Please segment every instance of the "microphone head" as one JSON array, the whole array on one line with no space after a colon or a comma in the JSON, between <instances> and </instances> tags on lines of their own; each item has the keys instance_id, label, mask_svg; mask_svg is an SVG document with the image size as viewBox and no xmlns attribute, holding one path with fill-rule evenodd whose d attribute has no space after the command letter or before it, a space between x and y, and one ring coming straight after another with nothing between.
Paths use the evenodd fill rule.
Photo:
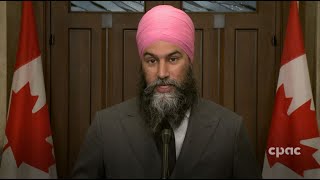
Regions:
<instances>
[{"instance_id":1,"label":"microphone head","mask_svg":"<svg viewBox=\"0 0 320 180\"><path fill-rule=\"evenodd\" d=\"M171 130L167 129L163 129L161 133L162 140L164 144L168 144L170 141L172 134Z\"/></svg>"}]
</instances>

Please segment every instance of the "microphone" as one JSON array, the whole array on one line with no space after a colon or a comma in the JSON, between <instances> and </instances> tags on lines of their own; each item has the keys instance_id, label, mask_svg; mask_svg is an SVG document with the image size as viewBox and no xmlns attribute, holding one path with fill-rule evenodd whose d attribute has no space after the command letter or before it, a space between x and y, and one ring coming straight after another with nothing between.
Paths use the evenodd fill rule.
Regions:
<instances>
[{"instance_id":1,"label":"microphone","mask_svg":"<svg viewBox=\"0 0 320 180\"><path fill-rule=\"evenodd\" d=\"M162 168L162 179L168 179L169 175L169 158L168 160L169 154L169 144L171 139L172 133L169 129L163 129L161 133L162 140L163 144L163 156L162 163L163 161Z\"/></svg>"}]
</instances>

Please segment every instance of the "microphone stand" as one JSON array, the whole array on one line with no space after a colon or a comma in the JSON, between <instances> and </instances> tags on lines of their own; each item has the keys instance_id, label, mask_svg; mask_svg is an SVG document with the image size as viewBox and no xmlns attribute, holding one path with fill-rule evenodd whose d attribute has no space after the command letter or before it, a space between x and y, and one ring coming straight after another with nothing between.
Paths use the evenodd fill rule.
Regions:
<instances>
[{"instance_id":1,"label":"microphone stand","mask_svg":"<svg viewBox=\"0 0 320 180\"><path fill-rule=\"evenodd\" d=\"M169 175L169 157L168 159L169 153L169 145L171 138L172 134L170 130L168 129L163 129L161 133L162 140L163 144L163 151L162 168L162 179L168 179Z\"/></svg>"}]
</instances>

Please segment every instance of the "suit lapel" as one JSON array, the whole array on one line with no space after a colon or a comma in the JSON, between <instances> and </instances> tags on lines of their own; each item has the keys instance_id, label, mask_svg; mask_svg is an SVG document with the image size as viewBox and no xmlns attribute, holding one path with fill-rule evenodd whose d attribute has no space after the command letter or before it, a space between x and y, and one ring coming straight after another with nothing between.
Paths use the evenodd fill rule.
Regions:
<instances>
[{"instance_id":1,"label":"suit lapel","mask_svg":"<svg viewBox=\"0 0 320 180\"><path fill-rule=\"evenodd\" d=\"M146 177L153 178L160 178L161 172L161 160L155 143L152 136L151 132L147 131L144 124L141 116L139 115L137 105L132 102L132 106L128 108L128 112L126 117L122 119L122 124L126 133L128 137L128 141L131 146L134 153L141 165L143 170Z\"/></svg>"},{"instance_id":2,"label":"suit lapel","mask_svg":"<svg viewBox=\"0 0 320 180\"><path fill-rule=\"evenodd\" d=\"M217 126L219 122L219 119L213 116L212 109L207 110L202 100L199 100L198 104L192 108L191 113L189 118L189 122L186 135L184 140L180 154L177 160L175 168L171 177L174 178L180 178L177 176L184 174L191 171L192 169L198 162L210 139L214 133Z\"/></svg>"},{"instance_id":3,"label":"suit lapel","mask_svg":"<svg viewBox=\"0 0 320 180\"><path fill-rule=\"evenodd\" d=\"M176 162L175 168L170 178L178 178L187 172L190 172L199 160L209 141L212 137L219 122L218 118L214 116L213 109L208 109L203 100L199 100L199 103L192 108L186 135L182 147L180 154ZM142 170L146 177L151 178L161 178L161 160L157 148L150 131L146 129L143 121L138 111L138 107L135 103L137 101L133 101L128 105L126 117L122 118L121 122L127 135L129 143L138 161L141 164Z\"/></svg>"}]
</instances>

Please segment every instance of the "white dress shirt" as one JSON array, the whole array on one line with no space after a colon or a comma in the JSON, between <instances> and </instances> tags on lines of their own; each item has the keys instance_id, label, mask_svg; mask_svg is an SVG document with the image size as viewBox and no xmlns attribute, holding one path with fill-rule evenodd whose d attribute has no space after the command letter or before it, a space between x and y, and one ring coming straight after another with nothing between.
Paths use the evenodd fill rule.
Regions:
<instances>
[{"instance_id":1,"label":"white dress shirt","mask_svg":"<svg viewBox=\"0 0 320 180\"><path fill-rule=\"evenodd\" d=\"M186 113L185 117L178 128L174 130L175 140L176 154L176 158L177 160L180 153L181 149L186 133L188 125L190 113L190 108Z\"/></svg>"}]
</instances>

